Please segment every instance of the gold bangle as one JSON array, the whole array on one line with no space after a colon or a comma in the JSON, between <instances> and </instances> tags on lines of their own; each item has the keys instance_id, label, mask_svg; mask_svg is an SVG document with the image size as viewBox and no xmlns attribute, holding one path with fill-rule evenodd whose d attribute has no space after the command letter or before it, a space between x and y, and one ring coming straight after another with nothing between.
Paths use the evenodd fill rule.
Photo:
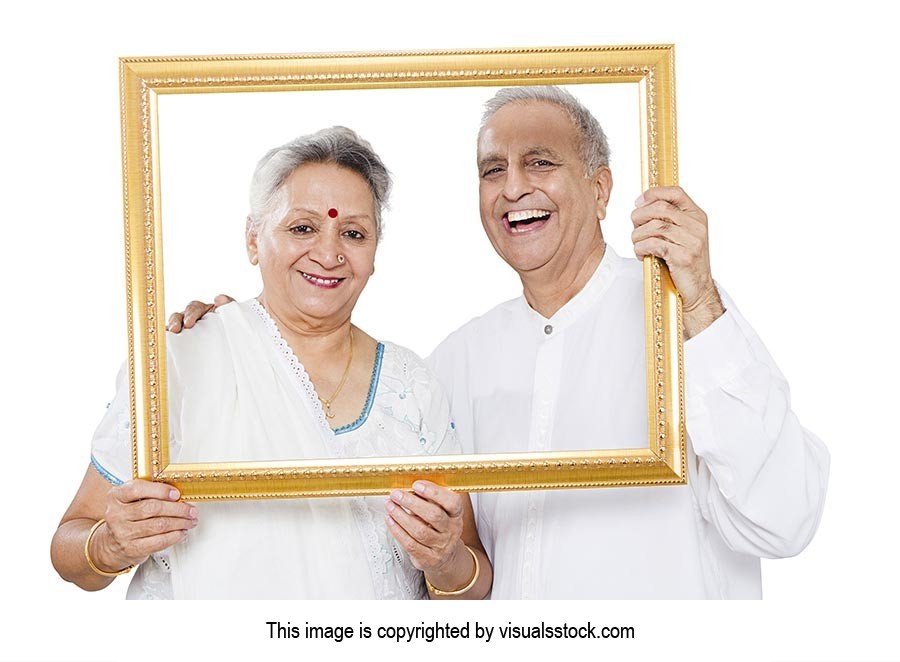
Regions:
<instances>
[{"instance_id":1,"label":"gold bangle","mask_svg":"<svg viewBox=\"0 0 900 662\"><path fill-rule=\"evenodd\" d=\"M115 577L129 572L136 566L133 564L123 569L115 572L109 572L102 570L95 564L91 558L89 549L92 538L101 525L106 522L105 518L100 518L92 527L86 540L84 548L84 553L86 560L92 571L99 575L107 577Z\"/></svg>"},{"instance_id":2,"label":"gold bangle","mask_svg":"<svg viewBox=\"0 0 900 662\"><path fill-rule=\"evenodd\" d=\"M468 545L464 545L467 550L471 555L474 561L475 567L474 575L467 585L457 590L451 591L445 591L435 588L426 577L425 582L428 589L430 591L435 595L442 596L454 596L463 594L470 590L475 585L480 573L480 566L478 558L476 554Z\"/></svg>"}]
</instances>

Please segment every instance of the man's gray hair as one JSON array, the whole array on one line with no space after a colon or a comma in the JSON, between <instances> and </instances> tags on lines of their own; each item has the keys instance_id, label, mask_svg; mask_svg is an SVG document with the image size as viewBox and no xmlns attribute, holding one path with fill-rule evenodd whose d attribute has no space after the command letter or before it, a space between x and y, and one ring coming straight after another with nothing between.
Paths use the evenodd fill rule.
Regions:
<instances>
[{"instance_id":1,"label":"man's gray hair","mask_svg":"<svg viewBox=\"0 0 900 662\"><path fill-rule=\"evenodd\" d=\"M501 89L489 100L485 103L485 111L482 119L480 132L484 130L487 121L499 110L510 103L519 103L546 102L558 106L568 114L579 134L579 139L586 176L590 176L601 166L609 166L610 151L605 133L596 118L577 98L567 91L555 86L521 86Z\"/></svg>"},{"instance_id":2,"label":"man's gray hair","mask_svg":"<svg viewBox=\"0 0 900 662\"><path fill-rule=\"evenodd\" d=\"M370 144L347 127L335 126L308 135L302 136L271 150L259 161L252 178L250 189L250 221L256 229L273 215L277 215L284 204L283 184L297 168L310 163L333 164L356 173L364 179L370 188L374 201L377 238L381 237L381 215L387 204L392 183L390 174L382 161Z\"/></svg>"}]
</instances>

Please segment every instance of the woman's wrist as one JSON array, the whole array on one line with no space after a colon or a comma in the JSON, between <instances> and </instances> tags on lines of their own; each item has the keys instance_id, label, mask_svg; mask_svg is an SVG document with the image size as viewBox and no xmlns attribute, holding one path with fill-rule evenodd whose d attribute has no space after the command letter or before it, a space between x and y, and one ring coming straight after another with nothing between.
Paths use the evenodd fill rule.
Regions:
<instances>
[{"instance_id":1,"label":"woman's wrist","mask_svg":"<svg viewBox=\"0 0 900 662\"><path fill-rule=\"evenodd\" d=\"M110 550L110 540L108 526L102 518L92 526L85 543L85 558L92 571L101 576L114 576L127 573L135 566L129 562L118 559Z\"/></svg>"},{"instance_id":2,"label":"woman's wrist","mask_svg":"<svg viewBox=\"0 0 900 662\"><path fill-rule=\"evenodd\" d=\"M462 595L472 588L477 581L480 569L476 552L463 543L459 541L450 558L441 568L425 572L426 585L431 593L435 595Z\"/></svg>"}]
</instances>

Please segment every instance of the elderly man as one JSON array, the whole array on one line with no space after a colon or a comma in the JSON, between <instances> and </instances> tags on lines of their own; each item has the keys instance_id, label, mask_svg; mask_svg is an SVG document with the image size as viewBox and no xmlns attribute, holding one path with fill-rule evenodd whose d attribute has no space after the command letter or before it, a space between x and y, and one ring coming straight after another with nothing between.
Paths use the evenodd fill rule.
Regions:
<instances>
[{"instance_id":1,"label":"elderly man","mask_svg":"<svg viewBox=\"0 0 900 662\"><path fill-rule=\"evenodd\" d=\"M760 598L760 558L798 554L813 536L822 511L830 457L821 442L802 428L790 409L788 386L757 336L712 279L709 264L706 215L680 188L655 188L641 195L632 216L636 257L654 255L664 259L683 298L689 479L687 486L481 494L478 498L478 529L495 566L493 598ZM639 261L619 257L605 244L600 227L612 187L606 139L596 119L575 98L558 88L505 88L489 101L477 143L482 225L496 251L520 275L524 296L496 307L452 334L434 352L430 361L451 399L460 437L475 452L574 450L632 443L646 434L642 269Z\"/></svg>"},{"instance_id":2,"label":"elderly man","mask_svg":"<svg viewBox=\"0 0 900 662\"><path fill-rule=\"evenodd\" d=\"M796 555L812 538L821 515L830 460L824 445L801 426L791 411L787 384L756 334L710 276L706 215L679 187L646 190L632 215L634 249L638 258L654 254L666 262L683 299L689 484L685 486L480 494L477 502L479 532L494 566L493 598L760 598L760 558ZM605 244L600 227L612 187L607 141L596 119L573 96L559 89L519 87L502 90L487 103L477 150L482 224L497 253L520 275L524 296L500 305L454 332L434 352L429 361L450 397L460 439L468 451L483 453L588 449L630 444L646 435L642 267L640 261L619 257ZM212 305L190 305L183 322L189 326ZM172 328L179 330L183 321L176 314Z\"/></svg>"}]
</instances>

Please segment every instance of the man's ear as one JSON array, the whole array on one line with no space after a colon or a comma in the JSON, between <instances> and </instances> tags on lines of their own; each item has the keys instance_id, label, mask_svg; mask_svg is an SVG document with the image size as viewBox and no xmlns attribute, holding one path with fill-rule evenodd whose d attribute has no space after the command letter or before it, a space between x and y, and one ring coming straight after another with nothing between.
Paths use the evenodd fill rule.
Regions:
<instances>
[{"instance_id":1,"label":"man's ear","mask_svg":"<svg viewBox=\"0 0 900 662\"><path fill-rule=\"evenodd\" d=\"M607 166L600 166L591 178L594 189L597 219L601 221L605 219L608 202L610 198L613 183L611 169Z\"/></svg>"},{"instance_id":2,"label":"man's ear","mask_svg":"<svg viewBox=\"0 0 900 662\"><path fill-rule=\"evenodd\" d=\"M246 218L245 236L247 253L249 260L252 265L258 265L258 233L257 228L250 216Z\"/></svg>"}]
</instances>

